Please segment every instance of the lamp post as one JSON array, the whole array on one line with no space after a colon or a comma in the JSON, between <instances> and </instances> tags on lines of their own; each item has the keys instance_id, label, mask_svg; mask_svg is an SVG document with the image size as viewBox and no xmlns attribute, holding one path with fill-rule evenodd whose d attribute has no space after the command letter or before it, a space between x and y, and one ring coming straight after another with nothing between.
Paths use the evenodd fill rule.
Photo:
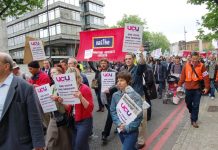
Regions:
<instances>
[{"instance_id":1,"label":"lamp post","mask_svg":"<svg viewBox=\"0 0 218 150\"><path fill-rule=\"evenodd\" d=\"M49 9L48 4L48 0L46 0L47 4L47 17L48 25L47 23L48 35L48 44L47 49L49 52L49 60L52 65L51 51L50 46L50 28L49 15L49 11L48 7Z\"/></svg>"},{"instance_id":2,"label":"lamp post","mask_svg":"<svg viewBox=\"0 0 218 150\"><path fill-rule=\"evenodd\" d=\"M184 34L185 46L184 50L186 50L186 34L187 32L184 25Z\"/></svg>"}]
</instances>

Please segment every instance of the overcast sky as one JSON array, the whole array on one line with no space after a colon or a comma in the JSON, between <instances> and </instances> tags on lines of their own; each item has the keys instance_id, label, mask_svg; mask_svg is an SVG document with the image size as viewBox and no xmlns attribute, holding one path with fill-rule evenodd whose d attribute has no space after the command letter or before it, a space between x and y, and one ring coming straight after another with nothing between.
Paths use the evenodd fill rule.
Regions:
<instances>
[{"instance_id":1,"label":"overcast sky","mask_svg":"<svg viewBox=\"0 0 218 150\"><path fill-rule=\"evenodd\" d=\"M191 40L195 40L195 36L197 35L197 28L196 20L201 20L201 16L207 12L204 6L199 6L187 4L187 0L102 0L105 4L104 11L105 17L105 24L111 26L116 24L118 20L122 18L123 14L132 15L137 15L143 19L147 21L148 30L155 32L162 32L168 38L171 43L176 42L180 40L184 40L184 26L187 32L186 37L187 41Z\"/></svg>"}]
</instances>

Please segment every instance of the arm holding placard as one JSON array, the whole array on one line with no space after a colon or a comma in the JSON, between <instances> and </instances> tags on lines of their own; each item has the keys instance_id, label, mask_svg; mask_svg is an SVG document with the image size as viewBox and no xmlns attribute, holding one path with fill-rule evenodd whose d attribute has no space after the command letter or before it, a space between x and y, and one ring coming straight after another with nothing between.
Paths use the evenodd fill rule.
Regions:
<instances>
[{"instance_id":1,"label":"arm holding placard","mask_svg":"<svg viewBox=\"0 0 218 150\"><path fill-rule=\"evenodd\" d=\"M110 107L110 111L112 119L114 124L118 127L122 124L120 120L119 119L118 115L117 117L116 107L117 103L116 104L116 99L120 99L120 97L116 94L118 93L114 93L112 97L112 99Z\"/></svg>"},{"instance_id":2,"label":"arm holding placard","mask_svg":"<svg viewBox=\"0 0 218 150\"><path fill-rule=\"evenodd\" d=\"M132 131L136 131L138 128L143 118L143 113L141 112L134 121L129 124L125 126L125 131L128 133ZM131 96L129 95L140 108L142 108L143 103L141 99L141 96L136 93L136 95Z\"/></svg>"}]
</instances>

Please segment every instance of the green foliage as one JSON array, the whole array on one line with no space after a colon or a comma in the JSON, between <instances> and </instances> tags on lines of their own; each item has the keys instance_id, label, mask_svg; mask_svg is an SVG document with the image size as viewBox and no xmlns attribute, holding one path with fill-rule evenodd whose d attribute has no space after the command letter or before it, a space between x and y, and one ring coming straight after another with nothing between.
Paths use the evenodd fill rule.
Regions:
<instances>
[{"instance_id":1,"label":"green foliage","mask_svg":"<svg viewBox=\"0 0 218 150\"><path fill-rule=\"evenodd\" d=\"M159 32L151 32L149 38L149 42L151 43L150 46L150 50L154 50L160 48L162 48L162 50L169 50L170 44L170 43L166 36Z\"/></svg>"},{"instance_id":2,"label":"green foliage","mask_svg":"<svg viewBox=\"0 0 218 150\"><path fill-rule=\"evenodd\" d=\"M207 13L203 16L202 17L202 21L203 21L201 25L202 27L198 30L199 34L197 37L197 38L202 39L208 41L210 41L214 39L218 39L218 0L188 0L188 4L189 3L196 5L201 5L203 4L207 6L208 13ZM206 34L203 28L206 28L210 30L210 32Z\"/></svg>"},{"instance_id":3,"label":"green foliage","mask_svg":"<svg viewBox=\"0 0 218 150\"><path fill-rule=\"evenodd\" d=\"M129 15L129 16L125 14L124 14L123 18L119 21L117 23L116 27L124 27L125 25L125 23L139 24L140 25L146 26L147 22L146 24L145 18L144 20L139 17L140 16L134 15Z\"/></svg>"},{"instance_id":4,"label":"green foliage","mask_svg":"<svg viewBox=\"0 0 218 150\"><path fill-rule=\"evenodd\" d=\"M4 19L8 16L12 16L17 17L23 14L36 8L41 8L44 1L45 0L2 0L0 4L0 19Z\"/></svg>"}]
</instances>

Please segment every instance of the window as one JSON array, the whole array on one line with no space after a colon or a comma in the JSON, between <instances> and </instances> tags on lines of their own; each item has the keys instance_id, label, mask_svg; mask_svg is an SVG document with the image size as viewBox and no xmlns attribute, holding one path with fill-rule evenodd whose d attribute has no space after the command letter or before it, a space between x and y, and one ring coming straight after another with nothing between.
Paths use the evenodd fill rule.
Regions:
<instances>
[{"instance_id":1,"label":"window","mask_svg":"<svg viewBox=\"0 0 218 150\"><path fill-rule=\"evenodd\" d=\"M57 8L55 10L55 18L60 18L60 10L61 9Z\"/></svg>"},{"instance_id":2,"label":"window","mask_svg":"<svg viewBox=\"0 0 218 150\"><path fill-rule=\"evenodd\" d=\"M13 32L13 26L9 26L7 29L7 32L8 34L12 34Z\"/></svg>"},{"instance_id":3,"label":"window","mask_svg":"<svg viewBox=\"0 0 218 150\"><path fill-rule=\"evenodd\" d=\"M14 46L14 38L10 38L12 39L8 39L8 45L9 47Z\"/></svg>"},{"instance_id":4,"label":"window","mask_svg":"<svg viewBox=\"0 0 218 150\"><path fill-rule=\"evenodd\" d=\"M61 33L61 28L60 24L57 24L56 27L56 33L59 34Z\"/></svg>"},{"instance_id":5,"label":"window","mask_svg":"<svg viewBox=\"0 0 218 150\"><path fill-rule=\"evenodd\" d=\"M46 28L44 29L40 29L40 38L43 38L48 37L48 29Z\"/></svg>"},{"instance_id":6,"label":"window","mask_svg":"<svg viewBox=\"0 0 218 150\"><path fill-rule=\"evenodd\" d=\"M41 14L39 16L39 24L44 23L47 21L47 14L45 13Z\"/></svg>"},{"instance_id":7,"label":"window","mask_svg":"<svg viewBox=\"0 0 218 150\"><path fill-rule=\"evenodd\" d=\"M103 15L103 7L99 5L89 2L88 5L88 11L93 11L98 13L102 13Z\"/></svg>"},{"instance_id":8,"label":"window","mask_svg":"<svg viewBox=\"0 0 218 150\"><path fill-rule=\"evenodd\" d=\"M51 25L49 29L50 33L50 36L56 35L56 26L54 25L52 27Z\"/></svg>"},{"instance_id":9,"label":"window","mask_svg":"<svg viewBox=\"0 0 218 150\"><path fill-rule=\"evenodd\" d=\"M50 11L49 12L49 20L54 20L55 18L55 12L56 11L52 10Z\"/></svg>"},{"instance_id":10,"label":"window","mask_svg":"<svg viewBox=\"0 0 218 150\"><path fill-rule=\"evenodd\" d=\"M72 19L78 21L80 21L80 13L75 11L72 11Z\"/></svg>"}]
</instances>

